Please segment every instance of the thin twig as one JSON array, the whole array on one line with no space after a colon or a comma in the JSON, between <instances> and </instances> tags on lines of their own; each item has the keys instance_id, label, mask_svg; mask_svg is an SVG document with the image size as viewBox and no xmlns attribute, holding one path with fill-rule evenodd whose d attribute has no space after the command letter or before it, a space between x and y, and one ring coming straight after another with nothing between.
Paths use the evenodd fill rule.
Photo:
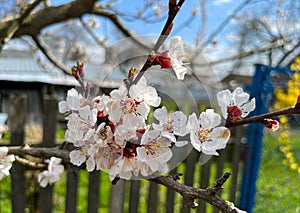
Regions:
<instances>
[{"instance_id":1,"label":"thin twig","mask_svg":"<svg viewBox=\"0 0 300 213\"><path fill-rule=\"evenodd\" d=\"M267 113L251 117L239 121L233 122L231 122L228 120L225 126L228 127L241 126L246 124L255 123L261 123L265 120L263 119L268 119L283 115L296 114L300 114L300 108L298 107L290 107L288 108L283 109L276 111Z\"/></svg>"},{"instance_id":2,"label":"thin twig","mask_svg":"<svg viewBox=\"0 0 300 213\"><path fill-rule=\"evenodd\" d=\"M194 201L196 199L201 199L209 203L221 211L225 213L235 213L237 212L236 207L229 205L229 203L218 196L214 193L211 193L220 190L221 184L220 184L222 179L223 183L222 181L223 185L229 176L227 175L230 173L225 173L225 175L216 181L219 184L215 184L215 186L211 188L204 189L194 188L193 187L182 184L174 180L175 179L171 176L160 176L150 180L165 186L177 192L182 195L186 205L193 208L197 206Z\"/></svg>"},{"instance_id":3,"label":"thin twig","mask_svg":"<svg viewBox=\"0 0 300 213\"><path fill-rule=\"evenodd\" d=\"M178 13L182 5L185 1L186 0L180 0L177 5L175 0L169 0L169 11L167 20L161 32L159 37L154 46L151 52L152 52L156 53L160 47L166 39L170 33L172 29L173 23L173 21ZM147 59L140 71L137 75L135 79L128 85L127 86L129 89L132 84L136 84L148 69L152 66L152 61L149 59L151 58L150 55L147 58Z\"/></svg>"}]
</instances>

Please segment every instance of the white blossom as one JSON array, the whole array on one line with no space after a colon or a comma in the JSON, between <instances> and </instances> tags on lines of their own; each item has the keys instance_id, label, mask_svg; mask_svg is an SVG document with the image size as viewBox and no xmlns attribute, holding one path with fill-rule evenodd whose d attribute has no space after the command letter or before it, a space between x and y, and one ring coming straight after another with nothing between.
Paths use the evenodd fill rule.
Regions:
<instances>
[{"instance_id":1,"label":"white blossom","mask_svg":"<svg viewBox=\"0 0 300 213\"><path fill-rule=\"evenodd\" d=\"M41 187L45 187L49 184L53 184L55 182L59 180L60 173L61 174L62 174L64 170L64 166L62 165L61 164L62 159L54 157L51 157L50 160L47 160L48 164L47 170L46 170L42 172L38 175L38 181Z\"/></svg>"},{"instance_id":2,"label":"white blossom","mask_svg":"<svg viewBox=\"0 0 300 213\"><path fill-rule=\"evenodd\" d=\"M128 180L132 178L132 176L138 176L140 168L139 170L140 161L136 158L133 158L119 157L114 164L110 169L109 174L110 180L113 181L115 177L117 177Z\"/></svg>"},{"instance_id":3,"label":"white blossom","mask_svg":"<svg viewBox=\"0 0 300 213\"><path fill-rule=\"evenodd\" d=\"M83 163L86 162L87 158L87 148L78 148L80 149L76 149L70 152L69 157L70 155L70 162L75 165L79 166Z\"/></svg>"},{"instance_id":4,"label":"white blossom","mask_svg":"<svg viewBox=\"0 0 300 213\"><path fill-rule=\"evenodd\" d=\"M184 46L182 42L182 38L180 36L176 36L171 39L169 49L169 54L171 59L172 67L176 75L179 80L183 80L185 75L187 72L187 68L183 66L183 60L187 60L187 55L184 50Z\"/></svg>"},{"instance_id":5,"label":"white blossom","mask_svg":"<svg viewBox=\"0 0 300 213\"><path fill-rule=\"evenodd\" d=\"M155 110L154 112L154 116L159 122L159 124L153 123L153 128L161 131L162 136L167 138L173 142L175 143L175 145L179 147L184 145L187 144L187 141L177 141L175 136L183 136L189 133L186 127L187 119L186 115L182 112L178 111L168 114L167 111L166 107L162 106L164 107Z\"/></svg>"},{"instance_id":6,"label":"white blossom","mask_svg":"<svg viewBox=\"0 0 300 213\"><path fill-rule=\"evenodd\" d=\"M114 133L116 144L117 144L122 147L124 147L126 143L126 141L137 141L146 130L147 128L145 122L145 120L140 116L135 116L131 114L125 114L123 118L123 123L117 127Z\"/></svg>"},{"instance_id":7,"label":"white blossom","mask_svg":"<svg viewBox=\"0 0 300 213\"><path fill-rule=\"evenodd\" d=\"M126 87L122 85L119 89L113 90L110 94L112 99L108 104L108 109L109 119L114 122L118 122L121 118L123 114L132 114L141 116L146 120L150 110L150 106L156 107L160 105L161 100L156 91L154 87L148 86L147 82L145 77L143 77L135 84L130 87L129 91L127 91Z\"/></svg>"},{"instance_id":8,"label":"white blossom","mask_svg":"<svg viewBox=\"0 0 300 213\"><path fill-rule=\"evenodd\" d=\"M68 91L66 101L63 101L59 102L59 111L60 113L64 113L71 110L79 110L84 99L81 94L78 93L76 89L72 88L74 89L72 89Z\"/></svg>"},{"instance_id":9,"label":"white blossom","mask_svg":"<svg viewBox=\"0 0 300 213\"><path fill-rule=\"evenodd\" d=\"M199 119L199 121L195 113L189 116L188 120L187 127L190 131L190 139L193 146L197 151L202 152L207 155L218 155L217 150L225 148L228 141L230 137L230 130L225 127L216 127L220 124L221 120L220 115L216 114L213 109L207 109L206 111L201 113Z\"/></svg>"},{"instance_id":10,"label":"white blossom","mask_svg":"<svg viewBox=\"0 0 300 213\"><path fill-rule=\"evenodd\" d=\"M7 155L8 151L8 148L6 147L0 147L0 180L2 180L4 176L8 176L9 174L9 170L11 169L12 165L12 164L15 160L15 159L14 155Z\"/></svg>"},{"instance_id":11,"label":"white blossom","mask_svg":"<svg viewBox=\"0 0 300 213\"><path fill-rule=\"evenodd\" d=\"M253 98L249 101L250 96L249 94L244 92L242 88L238 87L232 93L228 90L229 89L218 92L217 96L217 100L222 112L224 118L227 119L228 115L228 111L230 115L232 120L234 121L240 118L241 117L242 118L246 117L249 113L255 109L255 98Z\"/></svg>"},{"instance_id":12,"label":"white blossom","mask_svg":"<svg viewBox=\"0 0 300 213\"><path fill-rule=\"evenodd\" d=\"M160 172L164 173L168 171L168 168L167 163L171 158L173 154L170 148L171 143L172 142L167 139L160 136L160 131L154 130L150 130L144 134L141 140L141 146L136 149L137 154L139 159L143 162L144 165L141 170L141 174L146 177L153 174L155 172Z\"/></svg>"}]
</instances>

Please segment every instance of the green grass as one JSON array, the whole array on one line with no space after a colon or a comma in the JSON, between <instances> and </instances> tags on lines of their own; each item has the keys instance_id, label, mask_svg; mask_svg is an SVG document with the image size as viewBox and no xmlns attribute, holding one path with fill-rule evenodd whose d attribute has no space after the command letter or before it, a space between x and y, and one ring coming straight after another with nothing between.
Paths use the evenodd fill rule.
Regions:
<instances>
[{"instance_id":1,"label":"green grass","mask_svg":"<svg viewBox=\"0 0 300 213\"><path fill-rule=\"evenodd\" d=\"M267 213L282 212L291 213L300 212L300 195L299 191L300 187L300 176L296 171L292 170L287 166L283 164L284 159L284 155L281 153L280 148L281 144L278 140L278 134L269 134L265 137L264 141L261 159L261 163L259 173L259 177L257 183L257 192L255 202L254 213L261 213L259 212ZM288 140L293 148L293 152L295 156L298 156L298 163L300 163L299 155L300 151L300 134L295 134Z\"/></svg>"}]
</instances>

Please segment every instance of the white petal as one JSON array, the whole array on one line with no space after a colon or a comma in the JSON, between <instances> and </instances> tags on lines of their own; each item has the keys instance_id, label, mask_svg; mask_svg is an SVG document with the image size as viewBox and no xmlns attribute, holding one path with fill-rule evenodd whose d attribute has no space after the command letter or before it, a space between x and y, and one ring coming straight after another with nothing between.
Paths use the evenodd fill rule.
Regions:
<instances>
[{"instance_id":1,"label":"white petal","mask_svg":"<svg viewBox=\"0 0 300 213\"><path fill-rule=\"evenodd\" d=\"M88 172L90 172L94 170L95 168L95 160L94 159L90 157L90 158L87 159L86 164L86 168Z\"/></svg>"},{"instance_id":2,"label":"white petal","mask_svg":"<svg viewBox=\"0 0 300 213\"><path fill-rule=\"evenodd\" d=\"M191 131L195 132L200 128L200 124L195 113L191 114L193 115L189 115L187 125L187 129Z\"/></svg>"},{"instance_id":3,"label":"white petal","mask_svg":"<svg viewBox=\"0 0 300 213\"><path fill-rule=\"evenodd\" d=\"M228 107L231 103L232 105L232 99L233 101L231 93L228 89L225 90L221 91L217 93L217 100L219 107L220 105L221 111L222 113L224 118L226 119L228 115L227 112L227 105Z\"/></svg>"},{"instance_id":4,"label":"white petal","mask_svg":"<svg viewBox=\"0 0 300 213\"><path fill-rule=\"evenodd\" d=\"M118 100L123 100L126 96L128 92L126 87L123 85L118 89L116 89L110 92L111 99L112 98Z\"/></svg>"},{"instance_id":5,"label":"white petal","mask_svg":"<svg viewBox=\"0 0 300 213\"><path fill-rule=\"evenodd\" d=\"M160 124L164 124L167 123L167 110L165 106L161 107L163 108L159 108L155 110L153 116L154 114L154 117L158 120Z\"/></svg>"},{"instance_id":6,"label":"white petal","mask_svg":"<svg viewBox=\"0 0 300 213\"><path fill-rule=\"evenodd\" d=\"M180 147L184 146L188 144L188 141L176 141L175 144L176 147Z\"/></svg>"},{"instance_id":7,"label":"white petal","mask_svg":"<svg viewBox=\"0 0 300 213\"><path fill-rule=\"evenodd\" d=\"M193 132L190 133L190 138L192 146L198 151L201 152L202 150L202 144L195 133Z\"/></svg>"},{"instance_id":8,"label":"white petal","mask_svg":"<svg viewBox=\"0 0 300 213\"><path fill-rule=\"evenodd\" d=\"M254 110L256 106L255 99L256 98L252 98L250 102L244 104L241 108L242 112L242 116L243 118L247 116L248 116L249 113Z\"/></svg>"},{"instance_id":9,"label":"white petal","mask_svg":"<svg viewBox=\"0 0 300 213\"><path fill-rule=\"evenodd\" d=\"M184 79L185 75L187 72L187 68L181 65L181 64L174 63L173 62L172 67L176 75L177 79L182 80Z\"/></svg>"},{"instance_id":10,"label":"white petal","mask_svg":"<svg viewBox=\"0 0 300 213\"><path fill-rule=\"evenodd\" d=\"M161 133L163 137L167 138L168 139L173 142L176 142L176 136L175 138L174 134L171 133L166 131L162 131L162 133Z\"/></svg>"},{"instance_id":11,"label":"white petal","mask_svg":"<svg viewBox=\"0 0 300 213\"><path fill-rule=\"evenodd\" d=\"M221 123L221 116L216 113L215 113L213 109L207 109L206 111L201 113L200 116L200 124L205 128L209 129L213 128L217 126Z\"/></svg>"},{"instance_id":12,"label":"white petal","mask_svg":"<svg viewBox=\"0 0 300 213\"><path fill-rule=\"evenodd\" d=\"M75 165L79 166L86 161L86 155L79 150L75 150L71 151L69 155L70 157L70 162Z\"/></svg>"},{"instance_id":13,"label":"white petal","mask_svg":"<svg viewBox=\"0 0 300 213\"><path fill-rule=\"evenodd\" d=\"M67 102L65 101L61 101L61 103L60 101L58 105L59 109L59 113L64 113L68 111L69 109L67 106Z\"/></svg>"},{"instance_id":14,"label":"white petal","mask_svg":"<svg viewBox=\"0 0 300 213\"><path fill-rule=\"evenodd\" d=\"M233 92L232 95L235 101L235 103L234 104L238 106L240 106L249 100L250 95L247 93L245 93L241 87L236 88Z\"/></svg>"}]
</instances>

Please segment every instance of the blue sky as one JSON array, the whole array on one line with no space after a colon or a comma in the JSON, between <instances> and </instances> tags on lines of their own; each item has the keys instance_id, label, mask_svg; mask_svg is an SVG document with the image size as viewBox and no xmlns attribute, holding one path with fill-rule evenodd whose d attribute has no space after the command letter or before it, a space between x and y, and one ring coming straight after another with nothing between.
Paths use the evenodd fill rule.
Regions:
<instances>
[{"instance_id":1,"label":"blue sky","mask_svg":"<svg viewBox=\"0 0 300 213\"><path fill-rule=\"evenodd\" d=\"M192 22L187 22L190 16L196 5L199 5L200 0L187 0L184 4L175 20L174 25L174 31L173 35L181 35L186 42L191 43L195 40L198 29L201 22L201 18L200 14L194 18ZM234 9L240 5L243 0L208 0L207 3L207 36L211 34ZM154 23L146 23L142 21L137 19L134 21L128 21L124 19L122 20L128 28L134 32L138 35L149 34L159 34L161 30L166 19L167 9L162 12L162 20L158 22ZM115 7L119 12L129 14L136 15L138 9L142 9L146 1L138 0L124 0L120 1L116 1ZM111 26L109 21L102 22L100 27L97 31L101 34L114 33L114 28ZM52 0L52 5L58 5L69 1L66 0ZM167 0L163 0L162 2L167 3Z\"/></svg>"},{"instance_id":2,"label":"blue sky","mask_svg":"<svg viewBox=\"0 0 300 213\"><path fill-rule=\"evenodd\" d=\"M187 0L184 4L175 20L174 25L174 34L182 36L185 41L191 43L195 40L198 29L202 21L200 15L196 16L193 21L188 23L186 22L189 18L196 5L201 1L197 0ZM243 0L213 0L211 1L207 1L207 35L213 32L220 24ZM138 20L131 22L125 22L127 26L138 34L159 34L161 30L166 19L167 9L162 13L164 18L160 22L156 23L150 23L148 24L142 21ZM116 8L122 11L135 14L137 10L143 7L144 1L134 0L124 0L116 4Z\"/></svg>"}]
</instances>

